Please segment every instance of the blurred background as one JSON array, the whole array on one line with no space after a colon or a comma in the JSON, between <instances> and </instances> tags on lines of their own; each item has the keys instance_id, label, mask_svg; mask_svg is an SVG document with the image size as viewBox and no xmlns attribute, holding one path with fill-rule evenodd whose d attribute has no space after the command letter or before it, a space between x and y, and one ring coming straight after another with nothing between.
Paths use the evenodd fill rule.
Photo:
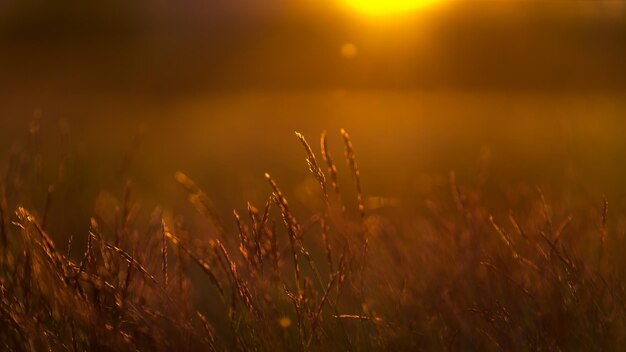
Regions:
<instances>
[{"instance_id":1,"label":"blurred background","mask_svg":"<svg viewBox=\"0 0 626 352\"><path fill-rule=\"evenodd\" d=\"M148 209L158 204L186 208L185 197L172 178L177 169L189 174L225 210L244 207L247 199L261 205L269 193L262 173L269 170L298 206L306 207L311 187L303 153L292 131L302 131L316 151L320 132L328 129L331 150L348 185L339 128L347 128L353 139L367 196L424 200L435 190L448 190L448 173L454 169L462 182L472 182L487 169L494 197L516 183L544 186L550 198L575 193L610 194L617 207L626 207L624 155L626 151L626 1L558 0L322 0L88 1L59 1L3 0L0 4L0 157L4 165L30 165L38 176L32 180L43 192L21 201L43 209L48 186L56 185L55 200L66 208L54 211L89 215L102 199L120 198L129 179ZM15 157L23 150L34 150L32 159ZM80 226L87 227L81 215Z\"/></svg>"}]
</instances>

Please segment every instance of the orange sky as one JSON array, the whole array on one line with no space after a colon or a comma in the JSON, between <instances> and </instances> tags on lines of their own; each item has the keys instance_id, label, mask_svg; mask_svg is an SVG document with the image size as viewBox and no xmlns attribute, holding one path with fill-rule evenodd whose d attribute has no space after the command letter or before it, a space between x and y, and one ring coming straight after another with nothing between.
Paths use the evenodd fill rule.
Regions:
<instances>
[{"instance_id":1,"label":"orange sky","mask_svg":"<svg viewBox=\"0 0 626 352\"><path fill-rule=\"evenodd\" d=\"M447 0L444 5L425 8L404 16L368 17L338 5L338 1L284 0L211 2L186 0L175 4L163 1L136 3L117 1L77 5L70 1L48 2L3 1L0 17L0 65L4 79L0 91L64 88L71 90L117 90L183 92L211 89L421 89L488 90L496 89L531 90L623 90L626 86L626 44L626 8L623 1L481 1ZM357 50L348 58L341 53L346 43Z\"/></svg>"}]
</instances>

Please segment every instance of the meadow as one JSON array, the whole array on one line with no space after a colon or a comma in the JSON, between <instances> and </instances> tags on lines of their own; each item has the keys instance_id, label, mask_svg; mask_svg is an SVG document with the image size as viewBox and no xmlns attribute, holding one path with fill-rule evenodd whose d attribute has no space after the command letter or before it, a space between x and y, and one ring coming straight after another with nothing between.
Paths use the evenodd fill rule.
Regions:
<instances>
[{"instance_id":1,"label":"meadow","mask_svg":"<svg viewBox=\"0 0 626 352\"><path fill-rule=\"evenodd\" d=\"M623 100L615 97L574 95L414 94L352 93L334 91L325 93L219 94L149 108L84 100L75 104L48 104L33 117L11 120L6 114L25 115L22 110L4 111L2 148L4 165L0 193L0 343L5 350L60 351L107 350L252 351L525 351L619 351L626 339L626 262L620 257L626 236L624 169L620 164L626 146L621 137ZM93 119L81 118L91 111Z\"/></svg>"}]
</instances>

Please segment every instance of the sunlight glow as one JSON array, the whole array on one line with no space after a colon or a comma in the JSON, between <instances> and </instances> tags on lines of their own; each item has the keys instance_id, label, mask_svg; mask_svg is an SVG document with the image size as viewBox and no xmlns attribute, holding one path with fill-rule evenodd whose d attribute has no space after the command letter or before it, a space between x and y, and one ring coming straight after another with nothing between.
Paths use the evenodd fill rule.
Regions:
<instances>
[{"instance_id":1,"label":"sunlight glow","mask_svg":"<svg viewBox=\"0 0 626 352\"><path fill-rule=\"evenodd\" d=\"M440 0L344 0L347 5L364 14L377 16L380 15L388 15L408 13L442 1Z\"/></svg>"}]
</instances>

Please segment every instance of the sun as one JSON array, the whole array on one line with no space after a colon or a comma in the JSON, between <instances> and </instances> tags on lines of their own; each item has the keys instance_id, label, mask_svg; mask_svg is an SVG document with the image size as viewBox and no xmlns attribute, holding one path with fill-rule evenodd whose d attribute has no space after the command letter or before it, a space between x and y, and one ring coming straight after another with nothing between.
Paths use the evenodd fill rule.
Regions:
<instances>
[{"instance_id":1,"label":"sun","mask_svg":"<svg viewBox=\"0 0 626 352\"><path fill-rule=\"evenodd\" d=\"M344 0L348 6L362 13L369 15L388 15L408 13L442 1L440 0Z\"/></svg>"}]
</instances>

